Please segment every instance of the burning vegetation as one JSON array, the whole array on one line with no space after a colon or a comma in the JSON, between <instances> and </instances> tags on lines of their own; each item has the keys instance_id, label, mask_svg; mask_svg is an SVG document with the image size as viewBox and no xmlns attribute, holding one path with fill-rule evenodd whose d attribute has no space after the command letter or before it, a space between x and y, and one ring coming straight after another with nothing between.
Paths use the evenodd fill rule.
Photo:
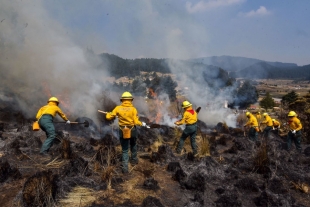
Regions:
<instances>
[{"instance_id":1,"label":"burning vegetation","mask_svg":"<svg viewBox=\"0 0 310 207\"><path fill-rule=\"evenodd\" d=\"M225 122L220 122L214 126L210 126L199 120L198 124L197 141L199 156L193 155L189 139L185 140L184 151L180 154L176 154L175 149L182 132L181 127L172 127L161 123L162 119L157 121L157 112L151 117L142 117L152 128L138 127L138 151L139 163L129 163L129 174L121 174L121 149L117 133L118 128L114 126L113 122L105 120L104 116L97 115L101 125L97 126L92 119L85 117L78 118L77 122L88 122L88 128L84 125L66 126L60 123L55 124L57 132L57 141L50 150L51 157L43 157L39 155L39 150L46 135L41 131L35 132L31 130L31 120L21 116L10 116L13 110L9 107L0 109L0 190L2 197L2 206L146 206L281 206L307 206L310 201L307 195L309 191L310 177L308 167L310 159L310 148L306 136L302 144L304 153L300 154L294 150L287 152L286 147L286 138L287 128L283 127L278 134L272 133L268 139L264 137L257 142L250 141L242 129L229 127ZM102 100L102 108L109 110L115 107L115 103L106 98ZM309 119L308 114L299 112L300 116L305 125ZM300 101L290 105L297 111L300 104L305 105ZM237 121L244 122L241 116ZM179 110L174 107L175 113Z\"/></svg>"}]
</instances>

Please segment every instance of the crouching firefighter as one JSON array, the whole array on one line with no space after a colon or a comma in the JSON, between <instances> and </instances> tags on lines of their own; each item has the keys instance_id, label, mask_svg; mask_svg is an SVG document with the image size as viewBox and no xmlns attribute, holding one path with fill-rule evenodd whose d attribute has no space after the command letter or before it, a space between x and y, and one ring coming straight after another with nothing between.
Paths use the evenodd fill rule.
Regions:
<instances>
[{"instance_id":1,"label":"crouching firefighter","mask_svg":"<svg viewBox=\"0 0 310 207\"><path fill-rule=\"evenodd\" d=\"M257 136L258 138L258 133L259 129L257 120L255 116L249 112L246 112L246 115L248 119L248 122L243 126L245 127L250 126L249 133L249 139L253 141L258 141Z\"/></svg>"},{"instance_id":2,"label":"crouching firefighter","mask_svg":"<svg viewBox=\"0 0 310 207\"><path fill-rule=\"evenodd\" d=\"M179 141L176 152L179 154L181 154L183 148L184 142L189 135L190 137L191 145L193 152L194 156L197 157L198 155L198 151L196 143L197 125L198 116L195 110L193 110L191 102L185 101L182 103L182 107L184 110L183 116L181 120L175 122L174 124L179 125L181 125L185 124L186 125L185 129L184 129Z\"/></svg>"},{"instance_id":3,"label":"crouching firefighter","mask_svg":"<svg viewBox=\"0 0 310 207\"><path fill-rule=\"evenodd\" d=\"M264 121L260 123L265 124L267 125L263 131L263 137L268 138L269 138L269 134L270 132L273 128L273 123L271 117L267 114L269 113L263 113Z\"/></svg>"},{"instance_id":4,"label":"crouching firefighter","mask_svg":"<svg viewBox=\"0 0 310 207\"><path fill-rule=\"evenodd\" d=\"M42 146L40 152L41 155L47 156L49 150L53 144L54 140L56 139L56 135L55 128L53 123L53 119L56 115L56 114L60 115L62 119L66 121L66 124L70 124L70 122L68 119L59 107L58 108L59 103L58 99L56 97L52 97L48 100L48 104L40 108L38 112L37 113L36 118L38 122L41 129L45 132L47 137Z\"/></svg>"},{"instance_id":5,"label":"crouching firefighter","mask_svg":"<svg viewBox=\"0 0 310 207\"><path fill-rule=\"evenodd\" d=\"M301 144L302 132L301 134L302 125L300 121L297 117L297 115L294 111L290 111L288 114L288 122L290 130L287 135L287 147L288 151L290 150L291 146L291 142L294 141L297 151L301 153L302 151Z\"/></svg>"},{"instance_id":6,"label":"crouching firefighter","mask_svg":"<svg viewBox=\"0 0 310 207\"><path fill-rule=\"evenodd\" d=\"M115 107L112 112L106 113L106 120L112 120L117 116L118 118L120 143L122 148L122 173L129 173L128 167L129 157L129 147L130 145L131 156L130 161L132 165L138 164L137 149L137 132L136 125L145 127L146 123L139 121L137 109L132 105L133 98L130 92L124 92L120 99L121 105Z\"/></svg>"},{"instance_id":7,"label":"crouching firefighter","mask_svg":"<svg viewBox=\"0 0 310 207\"><path fill-rule=\"evenodd\" d=\"M273 129L272 129L274 133L278 135L279 133L280 126L280 122L275 119L272 119L273 125Z\"/></svg>"}]
</instances>

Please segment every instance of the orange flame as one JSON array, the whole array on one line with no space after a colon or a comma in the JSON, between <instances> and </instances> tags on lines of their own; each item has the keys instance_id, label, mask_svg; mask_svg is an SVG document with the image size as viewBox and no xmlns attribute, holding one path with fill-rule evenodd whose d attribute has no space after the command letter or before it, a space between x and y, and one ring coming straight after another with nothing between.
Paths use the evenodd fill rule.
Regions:
<instances>
[{"instance_id":1,"label":"orange flame","mask_svg":"<svg viewBox=\"0 0 310 207\"><path fill-rule=\"evenodd\" d=\"M154 92L152 88L149 88L149 92L151 97L154 99L156 108L156 115L154 119L153 120L155 123L159 124L162 119L163 116L160 111L161 111L161 109L162 101L157 98L157 94ZM152 119L152 118L150 119L151 121Z\"/></svg>"}]
</instances>

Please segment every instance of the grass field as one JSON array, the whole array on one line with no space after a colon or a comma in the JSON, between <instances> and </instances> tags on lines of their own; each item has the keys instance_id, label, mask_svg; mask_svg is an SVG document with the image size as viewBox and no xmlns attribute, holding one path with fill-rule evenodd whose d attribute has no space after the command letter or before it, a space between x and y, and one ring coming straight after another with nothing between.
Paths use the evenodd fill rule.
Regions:
<instances>
[{"instance_id":1,"label":"grass field","mask_svg":"<svg viewBox=\"0 0 310 207\"><path fill-rule=\"evenodd\" d=\"M270 93L272 97L277 98L281 98L288 93L292 91L294 91L301 96L303 96L306 94L310 91L310 82L308 81L302 81L296 82L292 80L285 80L265 79L261 79L256 81L259 83L256 87L259 93L260 97L263 96L266 92Z\"/></svg>"}]
</instances>

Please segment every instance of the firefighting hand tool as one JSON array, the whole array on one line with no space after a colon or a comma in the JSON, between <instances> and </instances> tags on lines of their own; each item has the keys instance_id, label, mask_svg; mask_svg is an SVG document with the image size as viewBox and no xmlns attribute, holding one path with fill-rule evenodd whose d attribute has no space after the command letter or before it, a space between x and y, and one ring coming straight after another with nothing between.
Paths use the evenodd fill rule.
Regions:
<instances>
[{"instance_id":1,"label":"firefighting hand tool","mask_svg":"<svg viewBox=\"0 0 310 207\"><path fill-rule=\"evenodd\" d=\"M201 108L202 107L199 107L195 110L197 114L200 112Z\"/></svg>"},{"instance_id":2,"label":"firefighting hand tool","mask_svg":"<svg viewBox=\"0 0 310 207\"><path fill-rule=\"evenodd\" d=\"M109 113L101 110L98 110L99 114L100 113L106 114Z\"/></svg>"},{"instance_id":3,"label":"firefighting hand tool","mask_svg":"<svg viewBox=\"0 0 310 207\"><path fill-rule=\"evenodd\" d=\"M84 124L84 127L89 127L89 123L86 119L84 122L70 122L70 124ZM56 123L66 123L67 125L67 122L53 122Z\"/></svg>"}]
</instances>

